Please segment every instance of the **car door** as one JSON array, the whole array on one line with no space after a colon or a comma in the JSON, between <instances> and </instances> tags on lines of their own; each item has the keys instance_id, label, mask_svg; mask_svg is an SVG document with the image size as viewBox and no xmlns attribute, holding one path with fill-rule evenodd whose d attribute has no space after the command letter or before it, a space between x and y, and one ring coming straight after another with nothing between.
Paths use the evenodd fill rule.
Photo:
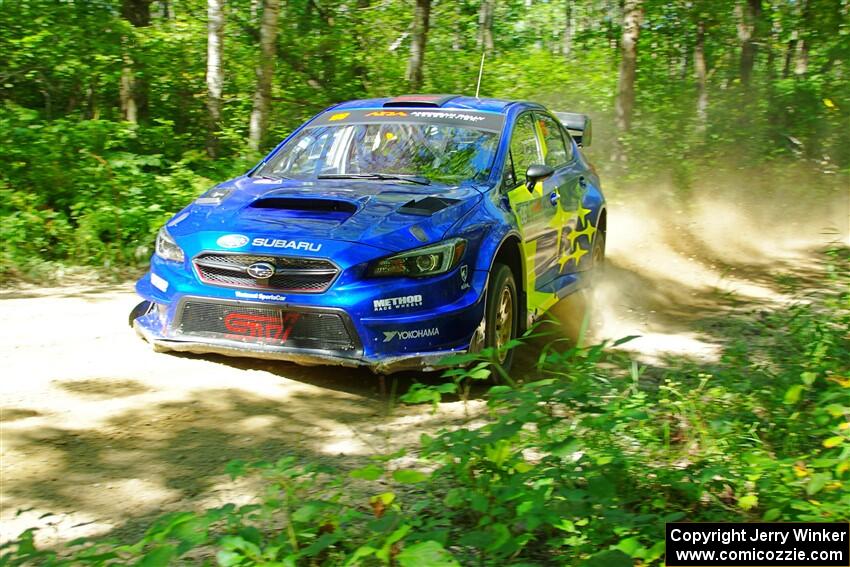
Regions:
<instances>
[{"instance_id":1,"label":"car door","mask_svg":"<svg viewBox=\"0 0 850 567\"><path fill-rule=\"evenodd\" d=\"M589 248L581 238L583 225L587 220L587 215L590 211L583 208L583 197L585 185L585 173L582 165L574 154L571 140L566 136L559 122L548 113L535 111L535 121L539 132L545 164L553 168L555 173L544 183L544 192L548 183L551 191L550 202L553 206L552 217L550 224L551 232L546 241L548 269L546 280L548 290L555 292L568 288L576 279L571 275L581 269Z\"/></svg>"},{"instance_id":2,"label":"car door","mask_svg":"<svg viewBox=\"0 0 850 567\"><path fill-rule=\"evenodd\" d=\"M555 274L552 268L556 259L556 233L552 227L555 218L560 197L557 182L551 178L537 183L530 189L526 186L525 173L529 165L544 163L543 145L534 114L530 111L520 115L516 120L512 132L505 178L507 193L511 208L514 213L523 243L527 289L526 293L529 313L533 315L551 307L558 299L551 291L547 291Z\"/></svg>"}]
</instances>

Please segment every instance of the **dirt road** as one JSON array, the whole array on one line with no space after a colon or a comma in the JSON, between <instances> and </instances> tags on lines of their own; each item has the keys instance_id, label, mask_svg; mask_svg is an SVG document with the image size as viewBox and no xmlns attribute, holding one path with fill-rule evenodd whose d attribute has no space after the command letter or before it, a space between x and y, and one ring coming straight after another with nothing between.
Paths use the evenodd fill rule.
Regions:
<instances>
[{"instance_id":1,"label":"dirt road","mask_svg":"<svg viewBox=\"0 0 850 567\"><path fill-rule=\"evenodd\" d=\"M461 403L445 403L435 415L425 407L395 407L389 412L387 398L381 396L377 378L367 371L314 367L213 356L156 354L126 326L126 315L136 302L130 283L118 286L74 286L51 289L17 289L0 291L0 403L2 414L0 539L7 540L29 526L47 527L39 536L44 543L109 532L118 535L137 532L147 519L165 510L251 499L251 487L229 481L223 473L225 463L234 458L272 460L286 453L348 467L354 466L368 454L415 443L420 434L464 416ZM820 272L812 252L831 242L847 242L846 200L832 201L807 212L779 199L769 207L747 203L745 198L721 198L716 196L684 207L660 195L635 197L610 203L608 276L595 292L594 334L599 338L639 334L641 338L627 345L642 362L656 364L667 354L716 358L725 338L712 335L710 320L738 311L769 307L790 300L789 290L816 285ZM573 302L558 306L562 316L576 320L581 309ZM415 377L398 376L398 391L403 391Z\"/></svg>"}]
</instances>

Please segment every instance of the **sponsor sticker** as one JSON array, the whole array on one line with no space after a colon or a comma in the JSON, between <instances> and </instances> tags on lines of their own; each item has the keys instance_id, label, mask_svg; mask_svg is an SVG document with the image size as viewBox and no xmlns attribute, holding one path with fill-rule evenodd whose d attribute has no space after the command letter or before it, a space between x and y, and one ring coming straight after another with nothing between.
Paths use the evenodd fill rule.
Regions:
<instances>
[{"instance_id":1,"label":"sponsor sticker","mask_svg":"<svg viewBox=\"0 0 850 567\"><path fill-rule=\"evenodd\" d=\"M366 114L366 116L371 117L404 117L408 116L408 113L403 111L374 111Z\"/></svg>"},{"instance_id":2,"label":"sponsor sticker","mask_svg":"<svg viewBox=\"0 0 850 567\"><path fill-rule=\"evenodd\" d=\"M384 335L384 343L390 342L396 339L402 341L437 336L439 335L439 329L435 327L436 328L419 329L395 331L383 331Z\"/></svg>"},{"instance_id":3,"label":"sponsor sticker","mask_svg":"<svg viewBox=\"0 0 850 567\"><path fill-rule=\"evenodd\" d=\"M336 121L343 120L348 117L351 113L345 112L341 113L337 113L332 115L328 120L331 121Z\"/></svg>"},{"instance_id":4,"label":"sponsor sticker","mask_svg":"<svg viewBox=\"0 0 850 567\"><path fill-rule=\"evenodd\" d=\"M460 290L466 290L470 288L470 284L468 280L469 276L468 265L464 264L465 265L461 265L459 270L461 281Z\"/></svg>"},{"instance_id":5,"label":"sponsor sticker","mask_svg":"<svg viewBox=\"0 0 850 567\"><path fill-rule=\"evenodd\" d=\"M240 234L228 234L218 238L216 242L218 246L229 249L240 248L246 245L249 241L248 237Z\"/></svg>"},{"instance_id":6,"label":"sponsor sticker","mask_svg":"<svg viewBox=\"0 0 850 567\"><path fill-rule=\"evenodd\" d=\"M486 117L479 115L454 112L426 111L415 111L410 114L415 117L424 118L436 118L456 120L464 121L473 123L477 122L484 121Z\"/></svg>"},{"instance_id":7,"label":"sponsor sticker","mask_svg":"<svg viewBox=\"0 0 850 567\"><path fill-rule=\"evenodd\" d=\"M413 295L373 300L373 305L374 311L386 311L400 308L417 307L422 306L422 295L416 294L418 295Z\"/></svg>"},{"instance_id":8,"label":"sponsor sticker","mask_svg":"<svg viewBox=\"0 0 850 567\"><path fill-rule=\"evenodd\" d=\"M278 248L298 250L304 250L314 252L318 252L321 248L323 244L304 241L298 241L281 239L261 238L254 238L252 242L253 246L261 247Z\"/></svg>"},{"instance_id":9,"label":"sponsor sticker","mask_svg":"<svg viewBox=\"0 0 850 567\"><path fill-rule=\"evenodd\" d=\"M235 291L235 297L243 299L261 300L286 301L286 296L281 295L277 294L269 294L267 293L255 292Z\"/></svg>"},{"instance_id":10,"label":"sponsor sticker","mask_svg":"<svg viewBox=\"0 0 850 567\"><path fill-rule=\"evenodd\" d=\"M158 289L163 292L167 291L169 285L168 281L163 278L152 272L151 271L150 280L152 285Z\"/></svg>"}]
</instances>

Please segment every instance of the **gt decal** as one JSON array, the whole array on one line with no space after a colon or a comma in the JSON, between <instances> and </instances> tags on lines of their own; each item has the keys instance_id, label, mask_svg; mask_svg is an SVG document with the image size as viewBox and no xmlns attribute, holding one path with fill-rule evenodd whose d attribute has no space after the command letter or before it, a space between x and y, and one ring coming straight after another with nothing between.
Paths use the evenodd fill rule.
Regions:
<instances>
[{"instance_id":1,"label":"gt decal","mask_svg":"<svg viewBox=\"0 0 850 567\"><path fill-rule=\"evenodd\" d=\"M277 341L282 344L286 342L295 324L300 317L300 313L286 313L281 316L273 316L257 315L242 313L228 313L224 319L225 328L232 334L224 335L228 338L242 339L247 337Z\"/></svg>"},{"instance_id":2,"label":"gt decal","mask_svg":"<svg viewBox=\"0 0 850 567\"><path fill-rule=\"evenodd\" d=\"M374 111L366 114L367 117L405 117L409 115L405 112L401 111Z\"/></svg>"},{"instance_id":3,"label":"gt decal","mask_svg":"<svg viewBox=\"0 0 850 567\"><path fill-rule=\"evenodd\" d=\"M344 113L337 113L332 115L328 120L331 121L336 121L343 120L351 114L347 112L342 112Z\"/></svg>"}]
</instances>

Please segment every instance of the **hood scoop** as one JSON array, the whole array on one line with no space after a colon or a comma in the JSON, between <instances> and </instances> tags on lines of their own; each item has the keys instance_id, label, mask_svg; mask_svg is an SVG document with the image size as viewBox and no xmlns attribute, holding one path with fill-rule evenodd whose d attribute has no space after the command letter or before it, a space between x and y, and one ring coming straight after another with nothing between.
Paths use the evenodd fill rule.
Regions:
<instances>
[{"instance_id":1,"label":"hood scoop","mask_svg":"<svg viewBox=\"0 0 850 567\"><path fill-rule=\"evenodd\" d=\"M429 196L419 200L414 199L406 203L397 210L400 213L422 216L430 216L461 201L456 199L441 197Z\"/></svg>"},{"instance_id":2,"label":"hood scoop","mask_svg":"<svg viewBox=\"0 0 850 567\"><path fill-rule=\"evenodd\" d=\"M319 198L298 198L279 196L260 197L252 203L249 208L268 213L273 213L277 216L300 219L311 219L342 222L358 211L358 206L350 201Z\"/></svg>"}]
</instances>

